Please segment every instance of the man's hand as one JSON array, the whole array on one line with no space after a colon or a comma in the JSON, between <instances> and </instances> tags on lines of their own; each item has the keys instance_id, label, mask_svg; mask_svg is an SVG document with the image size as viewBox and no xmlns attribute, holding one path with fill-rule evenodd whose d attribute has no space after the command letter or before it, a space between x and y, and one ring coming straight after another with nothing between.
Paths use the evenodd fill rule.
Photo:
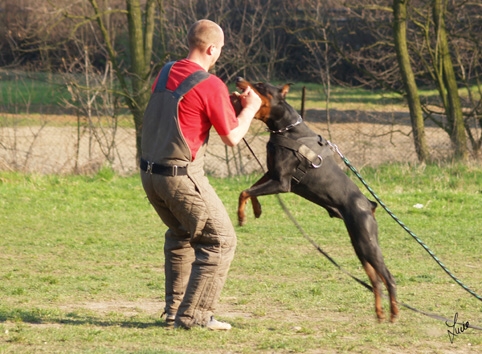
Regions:
<instances>
[{"instance_id":1,"label":"man's hand","mask_svg":"<svg viewBox=\"0 0 482 354\"><path fill-rule=\"evenodd\" d=\"M249 87L248 87L240 94L236 92L230 95L231 102L235 110L238 120L239 125L235 128L226 136L221 136L222 141L229 146L233 146L239 143L247 132L252 120L260 108L262 101L260 97Z\"/></svg>"},{"instance_id":2,"label":"man's hand","mask_svg":"<svg viewBox=\"0 0 482 354\"><path fill-rule=\"evenodd\" d=\"M253 116L258 111L260 107L262 102L258 95L248 86L241 95L239 92L234 92L230 95L230 99L237 116L239 116L241 112L244 108L254 111Z\"/></svg>"},{"instance_id":3,"label":"man's hand","mask_svg":"<svg viewBox=\"0 0 482 354\"><path fill-rule=\"evenodd\" d=\"M260 107L262 102L260 97L248 86L244 91L243 93L239 95L239 99L242 107L244 108L242 109L249 109L252 111L254 111L253 115L257 113Z\"/></svg>"}]
</instances>

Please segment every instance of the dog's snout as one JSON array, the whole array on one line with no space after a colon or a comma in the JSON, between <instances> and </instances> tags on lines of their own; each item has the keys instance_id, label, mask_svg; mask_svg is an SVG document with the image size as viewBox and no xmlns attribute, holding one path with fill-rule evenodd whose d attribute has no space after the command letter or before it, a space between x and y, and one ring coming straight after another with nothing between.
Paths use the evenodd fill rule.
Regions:
<instances>
[{"instance_id":1,"label":"dog's snout","mask_svg":"<svg viewBox=\"0 0 482 354\"><path fill-rule=\"evenodd\" d=\"M243 78L241 77L237 77L236 80L236 86L239 90L244 91L249 86L251 86L251 84Z\"/></svg>"}]
</instances>

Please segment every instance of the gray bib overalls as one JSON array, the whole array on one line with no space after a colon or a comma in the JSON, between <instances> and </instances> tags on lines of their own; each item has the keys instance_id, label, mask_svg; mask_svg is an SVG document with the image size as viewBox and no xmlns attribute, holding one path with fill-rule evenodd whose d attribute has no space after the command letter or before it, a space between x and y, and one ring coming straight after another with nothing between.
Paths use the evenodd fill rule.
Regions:
<instances>
[{"instance_id":1,"label":"gray bib overalls","mask_svg":"<svg viewBox=\"0 0 482 354\"><path fill-rule=\"evenodd\" d=\"M164 251L165 257L165 310L168 318L175 318L176 325L189 328L195 325L204 325L210 320L219 298L226 279L230 264L234 256L236 241L234 229L224 206L204 174L203 161L207 140L199 150L194 161L192 161L190 150L179 128L178 115L179 102L186 93L199 82L207 78L209 74L203 71L196 72L183 81L175 91L166 90L166 84L172 63L168 63L162 70L157 84L144 115L142 134L142 143L141 178L147 197L166 226Z\"/></svg>"}]
</instances>

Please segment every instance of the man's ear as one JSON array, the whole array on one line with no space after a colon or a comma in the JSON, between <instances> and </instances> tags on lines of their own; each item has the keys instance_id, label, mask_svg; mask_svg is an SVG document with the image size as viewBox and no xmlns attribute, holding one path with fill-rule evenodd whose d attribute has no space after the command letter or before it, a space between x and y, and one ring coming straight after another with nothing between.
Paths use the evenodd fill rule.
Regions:
<instances>
[{"instance_id":1,"label":"man's ear","mask_svg":"<svg viewBox=\"0 0 482 354\"><path fill-rule=\"evenodd\" d=\"M213 51L215 50L215 46L213 44L209 45L206 49L206 53L210 55L213 55Z\"/></svg>"}]
</instances>

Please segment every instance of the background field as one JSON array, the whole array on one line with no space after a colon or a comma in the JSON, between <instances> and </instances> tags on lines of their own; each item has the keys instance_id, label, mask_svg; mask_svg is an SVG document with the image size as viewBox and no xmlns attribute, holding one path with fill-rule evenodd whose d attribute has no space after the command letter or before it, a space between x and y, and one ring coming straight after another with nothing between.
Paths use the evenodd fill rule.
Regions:
<instances>
[{"instance_id":1,"label":"background field","mask_svg":"<svg viewBox=\"0 0 482 354\"><path fill-rule=\"evenodd\" d=\"M114 126L110 117L97 116L90 120L62 107L62 98L68 98L60 85L53 87L41 78L0 81L2 108L0 119L0 201L0 353L345 353L478 353L482 351L482 332L470 328L449 342L446 323L402 308L398 323L376 323L372 295L325 259L302 235L283 212L275 196L262 197L263 215L256 221L251 215L246 227L237 227L238 249L216 316L234 325L230 333L214 333L201 329L181 331L167 329L160 317L164 305L163 234L165 230L145 198L136 172L134 133L130 116L118 115ZM406 107L401 99L385 92L334 88L328 112L319 86L307 86L306 121L314 130L337 144L391 210L435 252L451 271L478 294L482 294L482 261L481 222L482 170L475 156L467 166L446 163L417 165ZM398 284L399 301L452 320L457 312L459 321L482 327L482 303L458 286L401 227L379 207L380 242L387 264ZM205 167L234 221L238 192L257 181L261 168L244 144L228 150L213 133ZM281 197L308 235L346 269L363 280L367 280L352 248L341 220L330 219L324 210L289 193ZM444 161L451 155L447 134L427 123L427 135L434 160ZM246 139L263 164L267 136L261 123L255 121ZM299 110L302 82L293 86L287 100ZM427 99L434 93L423 92Z\"/></svg>"},{"instance_id":2,"label":"background field","mask_svg":"<svg viewBox=\"0 0 482 354\"><path fill-rule=\"evenodd\" d=\"M0 170L47 174L94 173L107 164L119 174L129 175L137 171L134 127L131 116L126 114L126 109L121 107L113 110L101 105L105 110L96 110L89 118L81 105L77 111L67 104L69 95L59 76L25 76L26 72L4 75L0 72ZM417 159L414 147L408 109L402 97L383 90L369 90L341 87L332 87L329 106L321 85L298 82L292 85L287 100L296 110L301 110L302 87L306 87L305 120L312 129L339 146L341 150L357 166L376 166L387 162L416 163ZM261 173L259 165L243 142L234 148L227 148L214 132L211 136L206 159L206 171L213 176L220 177ZM448 134L427 119L426 124L427 142L433 161L445 161L451 159L452 149ZM255 121L245 139L260 161L265 162L265 147L268 137L264 124ZM426 102L431 102L437 93L421 90L420 94ZM480 163L480 159L471 150L470 163ZM230 90L234 92L235 86L231 85ZM480 133L474 129L474 136Z\"/></svg>"},{"instance_id":3,"label":"background field","mask_svg":"<svg viewBox=\"0 0 482 354\"><path fill-rule=\"evenodd\" d=\"M482 349L482 332L469 328L450 343L445 323L402 308L398 323L377 323L373 309L373 298L370 293L327 261L298 231L283 212L274 196L262 197L263 216L256 220L251 216L246 226L237 228L239 243L228 281L222 295L217 317L233 324L233 330L226 333L215 333L200 328L189 331L167 329L159 318L163 307L163 227L145 198L137 175L120 177L105 167L92 177L27 174L0 172L0 353L343 353L480 353ZM412 166L408 164L385 164L375 168L360 168L363 176L392 211L423 240L460 279L480 295L482 291L482 264L481 221L482 169L475 167L444 165ZM417 243L380 208L377 213L380 231L380 242L387 265L397 280L399 300L419 309L452 319L457 312L459 321L482 327L482 303L453 282ZM339 220L330 219L325 211L293 195L282 195L283 200L308 234L343 267L360 278L367 279L356 258L343 225ZM256 180L256 176L249 176L212 180L234 221L238 193Z\"/></svg>"}]
</instances>

